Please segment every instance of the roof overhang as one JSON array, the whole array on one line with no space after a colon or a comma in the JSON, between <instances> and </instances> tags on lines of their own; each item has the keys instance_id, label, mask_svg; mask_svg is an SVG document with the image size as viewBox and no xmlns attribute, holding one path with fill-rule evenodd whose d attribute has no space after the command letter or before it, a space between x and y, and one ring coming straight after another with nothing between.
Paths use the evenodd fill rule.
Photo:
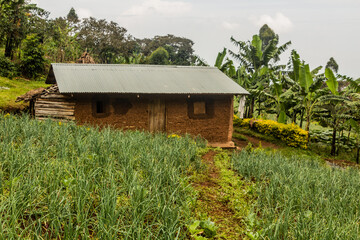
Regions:
<instances>
[{"instance_id":1,"label":"roof overhang","mask_svg":"<svg viewBox=\"0 0 360 240\"><path fill-rule=\"evenodd\" d=\"M224 95L248 95L248 92L216 68L212 67L176 66L141 65L105 64L52 64L47 78L45 83L52 84L57 83L61 94L70 93L74 94L91 93L144 94L169 94Z\"/></svg>"}]
</instances>

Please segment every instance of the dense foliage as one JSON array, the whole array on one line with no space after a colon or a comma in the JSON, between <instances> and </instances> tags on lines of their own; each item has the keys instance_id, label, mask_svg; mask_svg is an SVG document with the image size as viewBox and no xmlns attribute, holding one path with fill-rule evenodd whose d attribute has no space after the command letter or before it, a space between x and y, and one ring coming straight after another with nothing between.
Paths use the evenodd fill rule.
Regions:
<instances>
[{"instance_id":1,"label":"dense foliage","mask_svg":"<svg viewBox=\"0 0 360 240\"><path fill-rule=\"evenodd\" d=\"M83 127L74 124L48 121L41 122L22 117L14 117L10 115L0 115L0 214L0 235L5 239L51 238L77 239L81 238L112 239L169 239L184 238L184 227L190 213L189 205L195 196L188 184L186 175L190 169L196 169L200 162L196 155L198 145L189 137L175 138L141 132L124 132L107 129L102 130Z\"/></svg>"},{"instance_id":2,"label":"dense foliage","mask_svg":"<svg viewBox=\"0 0 360 240\"><path fill-rule=\"evenodd\" d=\"M337 169L326 167L317 160L309 160L303 159L299 156L293 156L290 160L278 154L259 151L251 152L243 151L234 155L232 159L233 168L247 179L255 180L258 184L257 190L258 196L254 214L260 219L257 223L259 239L359 239L360 225L359 227L360 209L358 197L360 193L360 177L358 169Z\"/></svg>"},{"instance_id":3,"label":"dense foliage","mask_svg":"<svg viewBox=\"0 0 360 240\"><path fill-rule=\"evenodd\" d=\"M54 62L75 62L84 51L88 51L95 60L96 63L104 63L113 64L117 63L136 64L152 63L151 54L159 48L164 48L168 53L168 58L166 62L161 62L162 64L185 65L195 64L197 59L194 54L193 45L194 43L189 39L172 35L158 36L152 38L138 39L129 34L125 28L121 27L118 23L92 17L81 19L80 20L74 8L71 8L66 17L60 17L53 19L49 19L49 13L43 9L38 8L36 4L31 4L24 0L14 1L0 0L0 49L4 47L4 56L15 64L21 67L24 76L30 78L36 78L39 72L41 75L46 73L44 66L39 68L39 63L32 63L35 59L30 59L29 56L23 56L24 54L33 52L37 54L36 59L39 59L38 54L40 49L44 51L41 55L46 59L47 63ZM39 44L33 45L33 49L29 49L29 37L38 39ZM2 71L0 76L8 76L7 72ZM33 73L34 69L38 72Z\"/></svg>"},{"instance_id":4,"label":"dense foliage","mask_svg":"<svg viewBox=\"0 0 360 240\"><path fill-rule=\"evenodd\" d=\"M258 132L278 139L289 146L295 147L299 147L305 149L307 148L308 138L308 132L302 129L298 126L294 124L285 124L279 123L275 121L270 120L254 119L241 119L235 118L234 122L234 126L245 128L250 128Z\"/></svg>"}]
</instances>

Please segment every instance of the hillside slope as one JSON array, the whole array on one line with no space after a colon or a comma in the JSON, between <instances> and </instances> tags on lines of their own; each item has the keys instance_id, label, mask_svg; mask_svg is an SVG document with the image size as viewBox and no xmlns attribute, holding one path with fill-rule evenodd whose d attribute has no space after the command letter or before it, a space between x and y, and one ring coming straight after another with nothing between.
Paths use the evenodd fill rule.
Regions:
<instances>
[{"instance_id":1,"label":"hillside slope","mask_svg":"<svg viewBox=\"0 0 360 240\"><path fill-rule=\"evenodd\" d=\"M12 80L4 77L0 77L0 110L5 111L15 111L22 110L29 104L21 102L16 103L15 101L17 97L24 94L30 90L42 87L47 87L48 85L41 81L32 81L21 78L12 79Z\"/></svg>"}]
</instances>

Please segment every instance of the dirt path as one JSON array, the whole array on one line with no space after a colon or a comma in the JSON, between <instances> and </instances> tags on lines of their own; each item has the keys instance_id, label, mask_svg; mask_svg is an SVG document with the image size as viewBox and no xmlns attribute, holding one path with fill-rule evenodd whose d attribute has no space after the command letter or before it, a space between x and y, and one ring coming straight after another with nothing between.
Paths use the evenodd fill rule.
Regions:
<instances>
[{"instance_id":1,"label":"dirt path","mask_svg":"<svg viewBox=\"0 0 360 240\"><path fill-rule=\"evenodd\" d=\"M273 143L251 136L244 134L240 134L247 138L247 141L244 141L233 138L233 142L235 143L236 147L238 147L241 149L245 148L249 143L250 142L253 146L254 147L259 147L261 142L262 149L263 148L267 148L278 149L282 147Z\"/></svg>"},{"instance_id":2,"label":"dirt path","mask_svg":"<svg viewBox=\"0 0 360 240\"><path fill-rule=\"evenodd\" d=\"M215 223L218 228L216 237L213 239L243 239L244 235L244 225L242 219L242 217L236 216L234 210L226 199L233 196L225 196L229 193L224 188L224 184L222 171L215 163L214 158L218 152L212 151L208 151L202 158L207 167L207 171L201 175L199 179L192 184L199 193L196 209L196 215L206 215L206 218L210 218ZM237 184L232 187L236 188Z\"/></svg>"}]
</instances>

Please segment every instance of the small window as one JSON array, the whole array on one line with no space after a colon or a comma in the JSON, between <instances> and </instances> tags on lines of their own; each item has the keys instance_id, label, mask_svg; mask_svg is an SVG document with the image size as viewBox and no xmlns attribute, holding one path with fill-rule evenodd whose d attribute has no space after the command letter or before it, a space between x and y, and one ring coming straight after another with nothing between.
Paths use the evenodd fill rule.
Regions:
<instances>
[{"instance_id":1,"label":"small window","mask_svg":"<svg viewBox=\"0 0 360 240\"><path fill-rule=\"evenodd\" d=\"M105 97L97 97L92 100L92 113L93 117L97 118L101 118L106 117L110 115L109 100Z\"/></svg>"},{"instance_id":2,"label":"small window","mask_svg":"<svg viewBox=\"0 0 360 240\"><path fill-rule=\"evenodd\" d=\"M102 101L96 101L96 113L99 114L103 114L104 112L104 102Z\"/></svg>"},{"instance_id":3,"label":"small window","mask_svg":"<svg viewBox=\"0 0 360 240\"><path fill-rule=\"evenodd\" d=\"M194 115L206 114L206 105L205 101L198 101L193 103L194 111Z\"/></svg>"},{"instance_id":4,"label":"small window","mask_svg":"<svg viewBox=\"0 0 360 240\"><path fill-rule=\"evenodd\" d=\"M210 99L197 98L199 99L190 99L186 102L188 102L188 117L191 119L208 119L213 118L214 114L214 103L213 99L209 98Z\"/></svg>"}]
</instances>

